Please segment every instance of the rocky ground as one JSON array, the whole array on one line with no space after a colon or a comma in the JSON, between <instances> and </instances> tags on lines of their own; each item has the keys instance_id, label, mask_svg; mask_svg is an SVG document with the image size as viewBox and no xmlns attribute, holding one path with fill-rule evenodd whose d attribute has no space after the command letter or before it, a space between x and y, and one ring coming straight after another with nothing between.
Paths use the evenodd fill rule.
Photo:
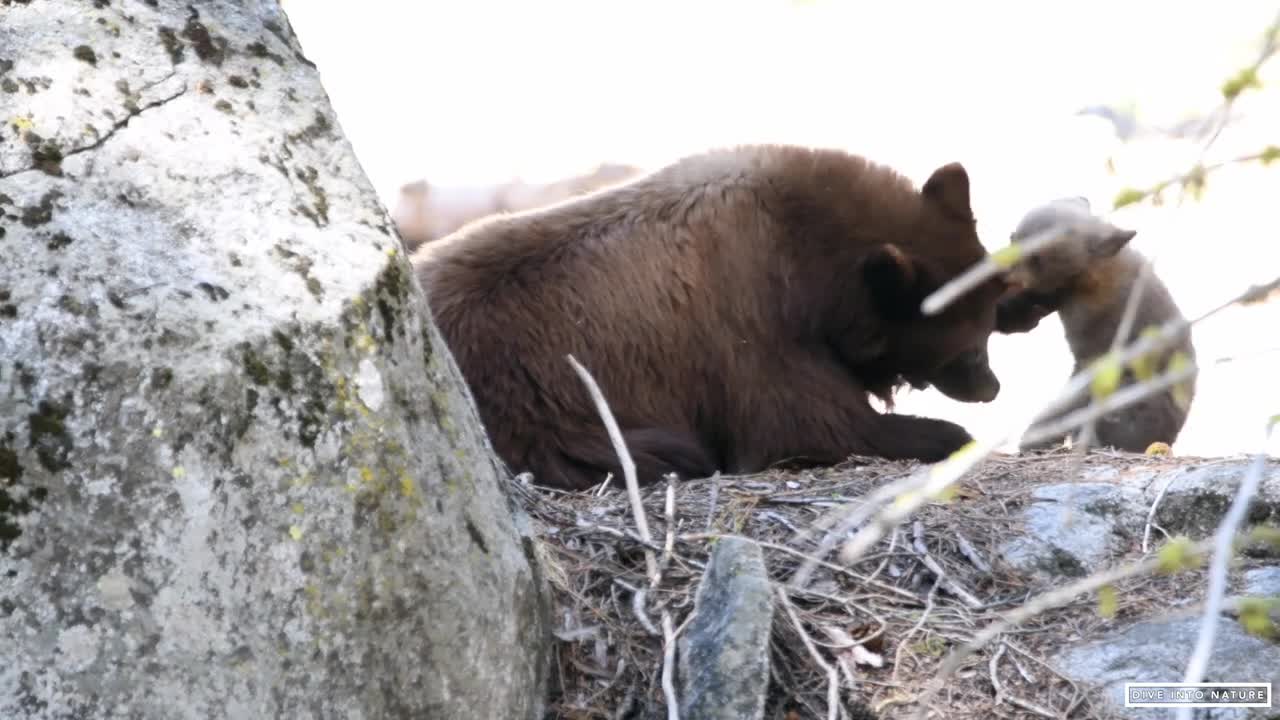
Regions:
<instances>
[{"instance_id":1,"label":"rocky ground","mask_svg":"<svg viewBox=\"0 0 1280 720\"><path fill-rule=\"evenodd\" d=\"M913 470L914 464L855 459L840 468L676 483L669 511L664 486L643 491L652 543L639 540L625 492L565 493L519 485L540 534L539 550L556 595L556 693L552 718L664 718L662 614L678 640L669 685L679 698L684 718L907 717L923 703L936 718L1161 717L1157 711L1122 708L1124 681L1179 681L1194 644L1206 582L1204 567L1118 579L1106 591L1084 593L1011 629L964 660L939 693L926 697L931 683L951 653L1023 603L1095 572L1156 555L1170 537L1211 535L1248 466L1248 458L1199 459L1092 453L1078 466L1068 452L992 457L962 481L951 501L929 505L852 567L822 564L803 590L789 584L821 534L811 530L834 510ZM1247 548L1234 566L1207 681L1271 682L1280 687L1280 640L1245 632L1239 618L1245 596L1280 598L1280 551L1261 546ZM1280 462L1272 461L1248 516L1250 524L1280 524ZM645 572L645 547L651 548L660 568L657 583ZM1227 711L1213 717L1267 718L1272 710ZM828 715L830 678L835 678L836 715ZM696 673L685 661L697 656Z\"/></svg>"}]
</instances>

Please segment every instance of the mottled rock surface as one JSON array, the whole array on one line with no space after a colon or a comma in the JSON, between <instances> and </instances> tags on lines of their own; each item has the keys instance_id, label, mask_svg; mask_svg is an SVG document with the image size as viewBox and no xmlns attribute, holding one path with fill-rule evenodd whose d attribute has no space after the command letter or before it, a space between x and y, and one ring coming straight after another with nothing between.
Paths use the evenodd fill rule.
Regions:
<instances>
[{"instance_id":1,"label":"mottled rock surface","mask_svg":"<svg viewBox=\"0 0 1280 720\"><path fill-rule=\"evenodd\" d=\"M1243 591L1247 595L1274 597L1280 598L1280 566L1269 567L1250 570L1244 573Z\"/></svg>"},{"instance_id":2,"label":"mottled rock surface","mask_svg":"<svg viewBox=\"0 0 1280 720\"><path fill-rule=\"evenodd\" d=\"M1150 509L1160 497L1149 542L1158 545L1165 537L1164 533L1201 538L1211 534L1228 508L1250 461L1246 458L1227 458L1159 471L1140 466L1123 469L1105 467L1088 471L1081 482L1038 486L1031 490L1030 501L1022 513L1023 526L1000 547L1001 557L1014 568L1046 579L1083 576L1111 565L1141 545ZM1249 524L1280 521L1280 461L1269 462L1266 473L1249 513Z\"/></svg>"},{"instance_id":3,"label":"mottled rock surface","mask_svg":"<svg viewBox=\"0 0 1280 720\"><path fill-rule=\"evenodd\" d=\"M337 122L318 79L275 1L177 3L89 3L49 0L0 8L0 430L0 718L541 717L547 618L528 544L515 529L496 465L455 365L428 317L402 247Z\"/></svg>"}]
</instances>

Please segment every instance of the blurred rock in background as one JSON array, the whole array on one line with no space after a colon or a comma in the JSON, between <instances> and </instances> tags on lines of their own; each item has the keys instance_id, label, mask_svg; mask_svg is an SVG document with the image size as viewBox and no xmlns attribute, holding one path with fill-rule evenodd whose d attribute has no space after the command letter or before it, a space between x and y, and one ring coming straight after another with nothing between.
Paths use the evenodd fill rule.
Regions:
<instances>
[{"instance_id":1,"label":"blurred rock in background","mask_svg":"<svg viewBox=\"0 0 1280 720\"><path fill-rule=\"evenodd\" d=\"M495 213L512 212L542 207L630 179L641 172L639 168L626 164L604 163L590 172L547 183L529 183L518 179L499 184L479 186L432 186L425 178L402 186L392 217L410 254L421 244L439 239L470 222Z\"/></svg>"}]
</instances>

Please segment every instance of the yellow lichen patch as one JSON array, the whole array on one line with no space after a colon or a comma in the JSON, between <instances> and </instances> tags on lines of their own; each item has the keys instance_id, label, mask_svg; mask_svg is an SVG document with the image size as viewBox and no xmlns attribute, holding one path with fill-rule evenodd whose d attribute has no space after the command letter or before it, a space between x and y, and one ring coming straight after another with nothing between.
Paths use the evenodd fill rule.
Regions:
<instances>
[{"instance_id":1,"label":"yellow lichen patch","mask_svg":"<svg viewBox=\"0 0 1280 720\"><path fill-rule=\"evenodd\" d=\"M377 345L373 338L367 333L362 333L357 338L355 342L356 347L362 351L369 353L376 351Z\"/></svg>"},{"instance_id":2,"label":"yellow lichen patch","mask_svg":"<svg viewBox=\"0 0 1280 720\"><path fill-rule=\"evenodd\" d=\"M185 477L185 469L181 466L176 466L172 468L171 474L174 479L180 479Z\"/></svg>"},{"instance_id":3,"label":"yellow lichen patch","mask_svg":"<svg viewBox=\"0 0 1280 720\"><path fill-rule=\"evenodd\" d=\"M20 133L24 133L31 130L35 127L34 123L29 117L15 116L10 118L9 123L14 129Z\"/></svg>"},{"instance_id":4,"label":"yellow lichen patch","mask_svg":"<svg viewBox=\"0 0 1280 720\"><path fill-rule=\"evenodd\" d=\"M353 494L359 491L359 487L356 483L348 482L343 489L347 492Z\"/></svg>"},{"instance_id":5,"label":"yellow lichen patch","mask_svg":"<svg viewBox=\"0 0 1280 720\"><path fill-rule=\"evenodd\" d=\"M293 513L301 515L305 512L305 506L300 502L296 502L291 505L291 510Z\"/></svg>"},{"instance_id":6,"label":"yellow lichen patch","mask_svg":"<svg viewBox=\"0 0 1280 720\"><path fill-rule=\"evenodd\" d=\"M417 493L417 489L413 480L406 472L400 476L400 486L402 495L407 498L411 498L415 497Z\"/></svg>"},{"instance_id":7,"label":"yellow lichen patch","mask_svg":"<svg viewBox=\"0 0 1280 720\"><path fill-rule=\"evenodd\" d=\"M359 470L359 474L363 482L368 483L372 483L374 479L374 473L369 467L361 467Z\"/></svg>"},{"instance_id":8,"label":"yellow lichen patch","mask_svg":"<svg viewBox=\"0 0 1280 720\"><path fill-rule=\"evenodd\" d=\"M1167 443L1158 441L1150 444L1145 451L1145 454L1151 456L1167 456L1171 455L1171 448Z\"/></svg>"},{"instance_id":9,"label":"yellow lichen patch","mask_svg":"<svg viewBox=\"0 0 1280 720\"><path fill-rule=\"evenodd\" d=\"M394 258L397 256L398 252L397 248L393 247L387 247L386 253L389 258Z\"/></svg>"},{"instance_id":10,"label":"yellow lichen patch","mask_svg":"<svg viewBox=\"0 0 1280 720\"><path fill-rule=\"evenodd\" d=\"M291 525L288 532L291 538L296 541L300 540L302 538L303 532L299 526L295 525Z\"/></svg>"},{"instance_id":11,"label":"yellow lichen patch","mask_svg":"<svg viewBox=\"0 0 1280 720\"><path fill-rule=\"evenodd\" d=\"M302 588L306 598L307 609L310 614L315 615L321 614L324 609L322 601L323 598L320 590L314 583L308 583Z\"/></svg>"},{"instance_id":12,"label":"yellow lichen patch","mask_svg":"<svg viewBox=\"0 0 1280 720\"><path fill-rule=\"evenodd\" d=\"M156 438L161 438L164 434L164 429L160 426L156 426L152 431L152 436Z\"/></svg>"}]
</instances>

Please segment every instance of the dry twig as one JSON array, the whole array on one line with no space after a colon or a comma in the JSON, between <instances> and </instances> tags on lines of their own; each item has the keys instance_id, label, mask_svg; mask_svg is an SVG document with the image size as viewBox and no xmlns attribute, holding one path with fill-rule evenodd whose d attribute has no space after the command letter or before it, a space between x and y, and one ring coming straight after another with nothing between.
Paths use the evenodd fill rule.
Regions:
<instances>
[{"instance_id":1,"label":"dry twig","mask_svg":"<svg viewBox=\"0 0 1280 720\"><path fill-rule=\"evenodd\" d=\"M622 467L627 490L638 534L647 543L651 543L652 539L640 495L634 462L626 446L619 427L597 383L588 371L570 353L566 358L587 388L605 425ZM651 551L646 551L646 561L649 578L656 577L658 571L656 561Z\"/></svg>"},{"instance_id":2,"label":"dry twig","mask_svg":"<svg viewBox=\"0 0 1280 720\"><path fill-rule=\"evenodd\" d=\"M661 620L664 640L664 647L662 671L662 685L667 705L667 720L679 720L679 709L677 696L674 684L674 675L676 636L673 629L671 615L664 609Z\"/></svg>"},{"instance_id":3,"label":"dry twig","mask_svg":"<svg viewBox=\"0 0 1280 720\"><path fill-rule=\"evenodd\" d=\"M821 655L813 640L804 628L787 594L784 587L777 587L776 592L780 602L807 650L814 661L826 673L828 686L827 695L827 719L831 720L844 715L843 709L839 702L839 673Z\"/></svg>"},{"instance_id":4,"label":"dry twig","mask_svg":"<svg viewBox=\"0 0 1280 720\"><path fill-rule=\"evenodd\" d=\"M951 593L962 600L970 609L979 609L984 605L975 596L947 574L940 564L929 553L925 539L923 523L917 521L912 524L914 542L913 547L926 567Z\"/></svg>"}]
</instances>

